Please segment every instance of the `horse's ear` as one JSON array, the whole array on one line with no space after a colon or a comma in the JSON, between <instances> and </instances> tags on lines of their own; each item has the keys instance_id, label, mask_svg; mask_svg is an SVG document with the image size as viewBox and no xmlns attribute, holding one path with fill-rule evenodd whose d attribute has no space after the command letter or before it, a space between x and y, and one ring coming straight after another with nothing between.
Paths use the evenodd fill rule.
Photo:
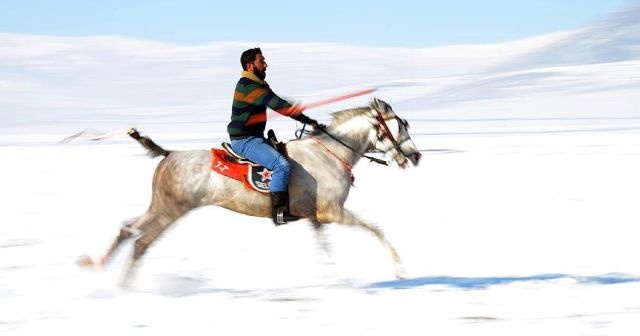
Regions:
<instances>
[{"instance_id":1,"label":"horse's ear","mask_svg":"<svg viewBox=\"0 0 640 336\"><path fill-rule=\"evenodd\" d=\"M376 97L374 97L373 102L372 100L371 106L376 110L382 113L393 112L389 104L388 104L382 100Z\"/></svg>"}]
</instances>

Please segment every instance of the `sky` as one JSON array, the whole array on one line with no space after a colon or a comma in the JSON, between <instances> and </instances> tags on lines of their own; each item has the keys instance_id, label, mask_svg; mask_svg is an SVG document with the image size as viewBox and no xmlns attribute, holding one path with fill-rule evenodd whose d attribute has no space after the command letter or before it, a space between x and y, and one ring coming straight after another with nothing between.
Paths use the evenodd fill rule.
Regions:
<instances>
[{"instance_id":1,"label":"sky","mask_svg":"<svg viewBox=\"0 0 640 336\"><path fill-rule=\"evenodd\" d=\"M292 42L326 42L366 46L419 48L458 44L480 44L500 42L578 28L594 22L637 2L636 0L514 0L378 1L342 1L330 0L306 2L300 1L244 1L240 2L199 0L91 0L87 1L65 0L0 0L0 33L9 33L70 36L115 35L150 40L186 44L227 41Z\"/></svg>"}]
</instances>

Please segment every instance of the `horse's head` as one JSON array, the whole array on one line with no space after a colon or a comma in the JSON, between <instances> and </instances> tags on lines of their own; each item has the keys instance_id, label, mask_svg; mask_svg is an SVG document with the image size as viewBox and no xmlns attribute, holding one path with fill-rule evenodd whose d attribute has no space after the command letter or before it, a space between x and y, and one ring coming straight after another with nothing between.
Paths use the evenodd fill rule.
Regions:
<instances>
[{"instance_id":1,"label":"horse's head","mask_svg":"<svg viewBox=\"0 0 640 336\"><path fill-rule=\"evenodd\" d=\"M407 161L410 161L415 167L422 156L412 140L408 132L409 124L406 120L401 118L396 115L389 104L375 97L370 105L372 114L372 124L377 128L377 139L374 144L375 149L382 152L387 156L393 159L399 166L403 168L407 166Z\"/></svg>"}]
</instances>

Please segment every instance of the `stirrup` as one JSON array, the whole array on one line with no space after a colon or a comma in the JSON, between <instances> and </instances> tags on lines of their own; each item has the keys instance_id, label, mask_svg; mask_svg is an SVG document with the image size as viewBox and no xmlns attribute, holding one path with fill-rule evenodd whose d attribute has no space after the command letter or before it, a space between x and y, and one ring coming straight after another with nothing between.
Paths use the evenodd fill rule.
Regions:
<instances>
[{"instance_id":1,"label":"stirrup","mask_svg":"<svg viewBox=\"0 0 640 336\"><path fill-rule=\"evenodd\" d=\"M277 211L276 217L274 222L276 225L280 225L285 224L287 223L284 218L284 209Z\"/></svg>"},{"instance_id":2,"label":"stirrup","mask_svg":"<svg viewBox=\"0 0 640 336\"><path fill-rule=\"evenodd\" d=\"M296 221L302 218L302 217L295 216L288 213L286 208L283 208L278 210L274 218L273 219L275 225L278 226L292 222Z\"/></svg>"}]
</instances>

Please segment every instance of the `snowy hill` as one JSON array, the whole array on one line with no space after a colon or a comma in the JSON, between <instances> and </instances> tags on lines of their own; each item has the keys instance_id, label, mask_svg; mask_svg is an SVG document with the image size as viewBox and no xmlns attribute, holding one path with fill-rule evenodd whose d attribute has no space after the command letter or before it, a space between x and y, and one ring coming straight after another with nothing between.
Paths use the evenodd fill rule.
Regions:
<instances>
[{"instance_id":1,"label":"snowy hill","mask_svg":"<svg viewBox=\"0 0 640 336\"><path fill-rule=\"evenodd\" d=\"M395 106L410 110L427 110L426 115L433 120L464 121L475 120L494 127L496 123L510 129L521 124L535 124L536 129L545 130L587 125L591 127L622 127L637 126L640 116L637 102L640 101L640 3L621 11L588 27L530 39L483 47L487 54L493 55L495 62L488 64L479 72L434 79L430 78L422 82L423 86L431 86L431 90L416 91L413 97L403 94L405 101L399 101ZM472 55L474 50L469 47L467 53ZM451 122L444 127L452 127Z\"/></svg>"},{"instance_id":2,"label":"snowy hill","mask_svg":"<svg viewBox=\"0 0 640 336\"><path fill-rule=\"evenodd\" d=\"M575 65L629 61L640 59L640 3L626 8L614 14L609 17L584 28L568 33L565 37L524 55L508 61L499 68L503 69L518 69L565 65Z\"/></svg>"},{"instance_id":3,"label":"snowy hill","mask_svg":"<svg viewBox=\"0 0 640 336\"><path fill-rule=\"evenodd\" d=\"M612 117L617 118L639 117L635 102L640 91L639 6L635 6L589 27L516 41L489 45L452 46L426 49L370 48L331 44L290 44L247 42L232 42L195 45L176 45L108 36L90 37L61 37L0 34L0 116L3 129L39 125L66 125L72 128L99 127L105 128L142 123L220 123L226 120L231 93L240 69L238 56L246 47L262 46L269 64L268 80L280 95L304 102L309 102L367 87L378 87L376 95L387 100L397 109L410 113L413 119L442 119L471 120L565 118L573 114L578 118ZM309 111L317 118L326 118L328 112L366 102L369 96Z\"/></svg>"}]
</instances>

